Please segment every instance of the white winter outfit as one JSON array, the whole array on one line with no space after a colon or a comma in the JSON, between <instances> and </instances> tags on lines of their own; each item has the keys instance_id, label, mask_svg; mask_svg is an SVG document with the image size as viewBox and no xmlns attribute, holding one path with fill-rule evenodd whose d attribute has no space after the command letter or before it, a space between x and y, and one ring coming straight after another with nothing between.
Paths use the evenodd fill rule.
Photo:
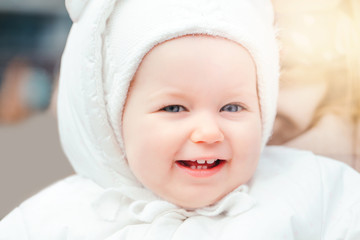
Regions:
<instances>
[{"instance_id":1,"label":"white winter outfit","mask_svg":"<svg viewBox=\"0 0 360 240\"><path fill-rule=\"evenodd\" d=\"M265 147L255 174L248 184L240 186L217 203L211 206L191 211L187 211L161 199L142 186L130 171L124 155L121 131L121 115L130 81L145 54L158 44L167 40L190 34L204 34L223 37L239 43L248 49L256 65L259 97L262 119L264 146L270 135L275 114L278 80L278 56L273 25L273 17L270 1L263 0L91 0L69 0L66 5L74 22L62 60L58 109L59 127L62 145L77 174L53 185L26 201L0 222L0 239L72 240L159 239L317 239L333 240L338 239L356 240L360 238L360 175L344 164L305 152L279 147Z\"/></svg>"},{"instance_id":2,"label":"white winter outfit","mask_svg":"<svg viewBox=\"0 0 360 240\"><path fill-rule=\"evenodd\" d=\"M264 151L255 175L248 185L248 192L242 191L228 195L223 203L215 209L204 209L198 212L187 212L168 203L148 197L148 201L136 201L137 196L126 196L115 188L104 189L89 179L76 175L56 183L23 203L6 217L0 224L0 240L6 240L106 240L130 239L153 240L165 239L180 240L204 239L219 240L245 239L252 240L276 240L280 239L293 240L360 240L360 195L359 191L360 175L342 163L316 156L310 153L281 147L267 147Z\"/></svg>"}]
</instances>

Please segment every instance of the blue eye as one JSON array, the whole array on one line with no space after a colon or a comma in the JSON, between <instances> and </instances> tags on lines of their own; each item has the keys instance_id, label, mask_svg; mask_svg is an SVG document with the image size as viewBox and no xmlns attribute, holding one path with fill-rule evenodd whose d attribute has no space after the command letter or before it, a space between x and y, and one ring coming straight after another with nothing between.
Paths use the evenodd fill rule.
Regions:
<instances>
[{"instance_id":1,"label":"blue eye","mask_svg":"<svg viewBox=\"0 0 360 240\"><path fill-rule=\"evenodd\" d=\"M160 109L161 111L170 112L176 113L177 112L185 111L185 108L183 106L177 105L170 105L165 107L164 107Z\"/></svg>"},{"instance_id":2,"label":"blue eye","mask_svg":"<svg viewBox=\"0 0 360 240\"><path fill-rule=\"evenodd\" d=\"M220 109L220 111L233 112L239 112L243 110L244 108L241 106L237 104L228 104L224 106Z\"/></svg>"}]
</instances>

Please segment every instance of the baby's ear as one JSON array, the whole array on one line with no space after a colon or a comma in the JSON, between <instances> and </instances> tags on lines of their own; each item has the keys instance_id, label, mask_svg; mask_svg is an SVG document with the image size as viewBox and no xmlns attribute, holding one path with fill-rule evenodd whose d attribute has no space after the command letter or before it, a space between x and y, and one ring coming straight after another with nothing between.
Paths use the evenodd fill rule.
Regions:
<instances>
[{"instance_id":1,"label":"baby's ear","mask_svg":"<svg viewBox=\"0 0 360 240\"><path fill-rule=\"evenodd\" d=\"M80 18L89 0L65 0L65 5L69 14L69 15L73 22L77 22Z\"/></svg>"}]
</instances>

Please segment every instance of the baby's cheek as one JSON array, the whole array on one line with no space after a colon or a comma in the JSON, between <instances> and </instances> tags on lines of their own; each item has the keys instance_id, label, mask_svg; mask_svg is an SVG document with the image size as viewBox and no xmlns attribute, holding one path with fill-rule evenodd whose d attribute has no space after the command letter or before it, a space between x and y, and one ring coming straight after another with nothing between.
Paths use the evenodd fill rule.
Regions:
<instances>
[{"instance_id":1,"label":"baby's cheek","mask_svg":"<svg viewBox=\"0 0 360 240\"><path fill-rule=\"evenodd\" d=\"M244 128L241 134L237 134L237 140L232 141L233 144L232 147L234 154L233 164L232 171L238 171L236 173L231 176L242 176L238 179L243 183L247 182L254 174L257 167L261 152L262 137L261 134L261 126L258 124L250 124L245 128Z\"/></svg>"},{"instance_id":2,"label":"baby's cheek","mask_svg":"<svg viewBox=\"0 0 360 240\"><path fill-rule=\"evenodd\" d=\"M161 142L157 141L160 140L151 134L152 131L145 132L136 142L130 143L129 152L127 152L128 159L130 167L133 172L138 179L143 181L149 178L154 178L154 173L158 174L157 172L161 169L163 164L161 163L164 156L164 154Z\"/></svg>"}]
</instances>

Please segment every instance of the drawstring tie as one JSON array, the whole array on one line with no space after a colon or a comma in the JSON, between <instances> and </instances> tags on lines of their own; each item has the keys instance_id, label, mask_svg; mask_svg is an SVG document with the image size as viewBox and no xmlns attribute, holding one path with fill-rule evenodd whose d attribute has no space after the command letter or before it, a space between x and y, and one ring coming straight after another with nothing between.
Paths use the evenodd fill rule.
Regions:
<instances>
[{"instance_id":1,"label":"drawstring tie","mask_svg":"<svg viewBox=\"0 0 360 240\"><path fill-rule=\"evenodd\" d=\"M120 209L126 207L129 215L142 222L149 223L153 222L157 218L165 215L182 220L194 216L203 216L212 217L221 215L230 216L235 216L245 212L252 208L255 204L255 200L248 195L248 187L245 185L241 185L218 202L210 206L192 210L186 210L157 197L148 190L142 188L132 187L126 187L106 190L91 204L94 210L101 219L108 221L116 221L120 212Z\"/></svg>"}]
</instances>

